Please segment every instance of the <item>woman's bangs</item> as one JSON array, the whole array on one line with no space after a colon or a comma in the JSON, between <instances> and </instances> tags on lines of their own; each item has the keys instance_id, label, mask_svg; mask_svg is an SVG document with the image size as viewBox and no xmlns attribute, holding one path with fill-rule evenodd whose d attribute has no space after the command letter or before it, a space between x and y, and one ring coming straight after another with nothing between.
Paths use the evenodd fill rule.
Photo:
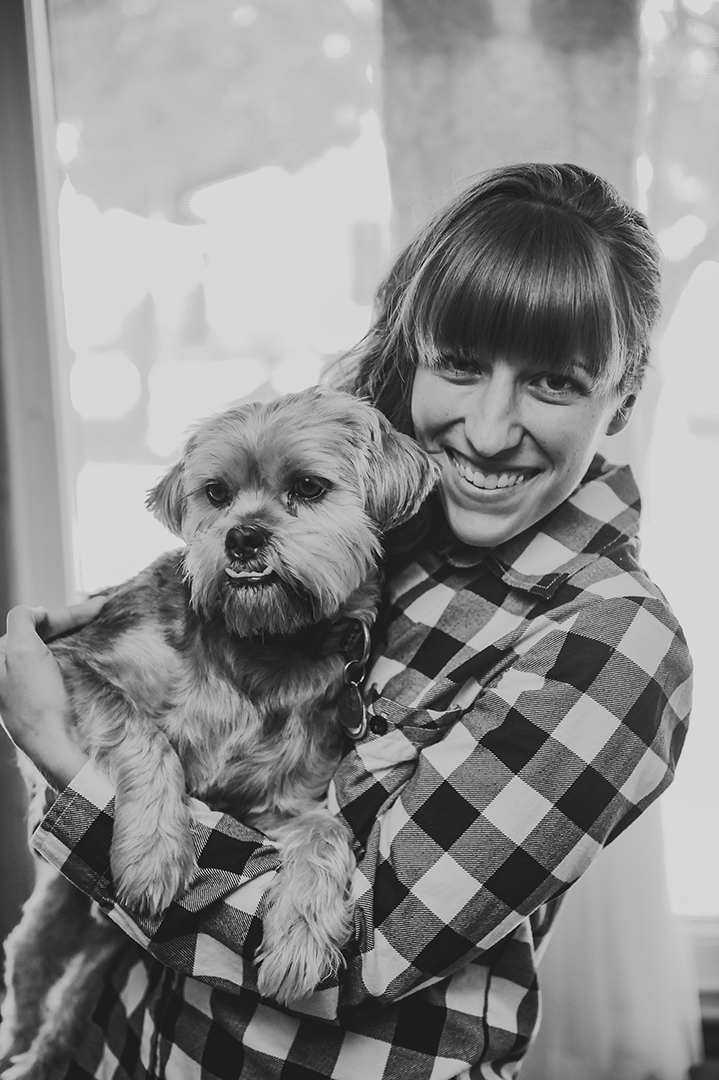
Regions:
<instances>
[{"instance_id":1,"label":"woman's bangs","mask_svg":"<svg viewBox=\"0 0 719 1080\"><path fill-rule=\"evenodd\" d=\"M452 252L449 244L440 257L422 267L407 294L403 321L403 337L420 363L435 367L448 355L468 361L489 356L518 357L533 364L561 372L569 372L580 362L598 388L612 387L622 363L610 272L604 251L592 236L587 236L581 222L558 215L534 215L529 222L524 215L513 230L505 228L495 236L484 234L481 246Z\"/></svg>"}]
</instances>

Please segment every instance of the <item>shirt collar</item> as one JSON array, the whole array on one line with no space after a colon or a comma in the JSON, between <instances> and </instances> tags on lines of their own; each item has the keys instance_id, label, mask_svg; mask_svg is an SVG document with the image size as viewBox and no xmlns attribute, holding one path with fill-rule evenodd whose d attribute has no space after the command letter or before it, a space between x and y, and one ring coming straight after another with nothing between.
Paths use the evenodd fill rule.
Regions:
<instances>
[{"instance_id":1,"label":"shirt collar","mask_svg":"<svg viewBox=\"0 0 719 1080\"><path fill-rule=\"evenodd\" d=\"M574 574L610 548L637 537L639 526L640 496L629 466L609 464L598 454L580 485L573 494L545 518L519 535L492 550L474 548L453 538L439 549L450 564L460 568L474 567L483 562L508 585L548 598Z\"/></svg>"}]
</instances>

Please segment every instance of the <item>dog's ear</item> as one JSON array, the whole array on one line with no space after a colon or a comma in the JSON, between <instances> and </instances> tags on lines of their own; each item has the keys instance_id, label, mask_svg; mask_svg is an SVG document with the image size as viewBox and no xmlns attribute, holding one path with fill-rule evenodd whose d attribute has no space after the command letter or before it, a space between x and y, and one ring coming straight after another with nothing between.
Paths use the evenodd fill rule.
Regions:
<instances>
[{"instance_id":1,"label":"dog's ear","mask_svg":"<svg viewBox=\"0 0 719 1080\"><path fill-rule=\"evenodd\" d=\"M146 506L162 524L177 536L182 536L185 502L183 480L183 463L182 458L170 467L155 486L147 493Z\"/></svg>"},{"instance_id":2,"label":"dog's ear","mask_svg":"<svg viewBox=\"0 0 719 1080\"><path fill-rule=\"evenodd\" d=\"M393 529L414 515L440 479L441 470L437 463L409 436L396 431L385 418L380 417L381 436L371 455L369 475L366 480L366 498L368 511L382 531Z\"/></svg>"}]
</instances>

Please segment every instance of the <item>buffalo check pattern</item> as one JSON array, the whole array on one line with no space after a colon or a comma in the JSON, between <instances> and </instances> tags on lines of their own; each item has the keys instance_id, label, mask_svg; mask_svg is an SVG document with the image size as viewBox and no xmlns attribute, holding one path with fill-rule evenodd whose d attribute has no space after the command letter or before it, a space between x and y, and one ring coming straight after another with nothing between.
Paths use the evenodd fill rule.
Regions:
<instances>
[{"instance_id":1,"label":"buffalo check pattern","mask_svg":"<svg viewBox=\"0 0 719 1080\"><path fill-rule=\"evenodd\" d=\"M88 765L51 808L35 838L36 849L93 898L128 933L128 948L105 987L67 1080L144 1078L395 1080L514 1078L538 1021L537 964L563 894L612 840L670 784L685 735L690 703L691 665L684 637L665 599L636 563L639 498L629 470L597 459L577 492L538 526L490 553L464 547L446 533L439 514L431 545L389 574L388 598L367 687L369 733L344 757L329 792L330 807L348 823L356 840L355 923L343 970L289 1010L257 997L252 957L261 939L266 890L279 866L275 848L256 831L194 803L198 870L191 888L154 921L143 920L117 905L108 868L114 794L106 777Z\"/></svg>"}]
</instances>

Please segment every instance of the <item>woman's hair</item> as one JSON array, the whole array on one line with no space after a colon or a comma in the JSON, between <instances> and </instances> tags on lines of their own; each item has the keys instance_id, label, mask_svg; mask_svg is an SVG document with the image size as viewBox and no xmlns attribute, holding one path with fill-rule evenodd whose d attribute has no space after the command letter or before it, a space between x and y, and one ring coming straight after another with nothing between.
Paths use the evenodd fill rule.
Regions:
<instances>
[{"instance_id":1,"label":"woman's hair","mask_svg":"<svg viewBox=\"0 0 719 1080\"><path fill-rule=\"evenodd\" d=\"M433 365L446 355L467 359L491 355L521 358L567 371L580 361L591 374L596 390L626 394L639 388L647 364L651 334L660 314L660 260L658 248L643 215L629 205L608 182L578 165L527 163L486 172L430 221L398 258L378 290L373 324L365 337L339 364L339 381L346 388L373 401L401 431L411 432L410 399L414 373L419 364Z\"/></svg>"}]
</instances>

